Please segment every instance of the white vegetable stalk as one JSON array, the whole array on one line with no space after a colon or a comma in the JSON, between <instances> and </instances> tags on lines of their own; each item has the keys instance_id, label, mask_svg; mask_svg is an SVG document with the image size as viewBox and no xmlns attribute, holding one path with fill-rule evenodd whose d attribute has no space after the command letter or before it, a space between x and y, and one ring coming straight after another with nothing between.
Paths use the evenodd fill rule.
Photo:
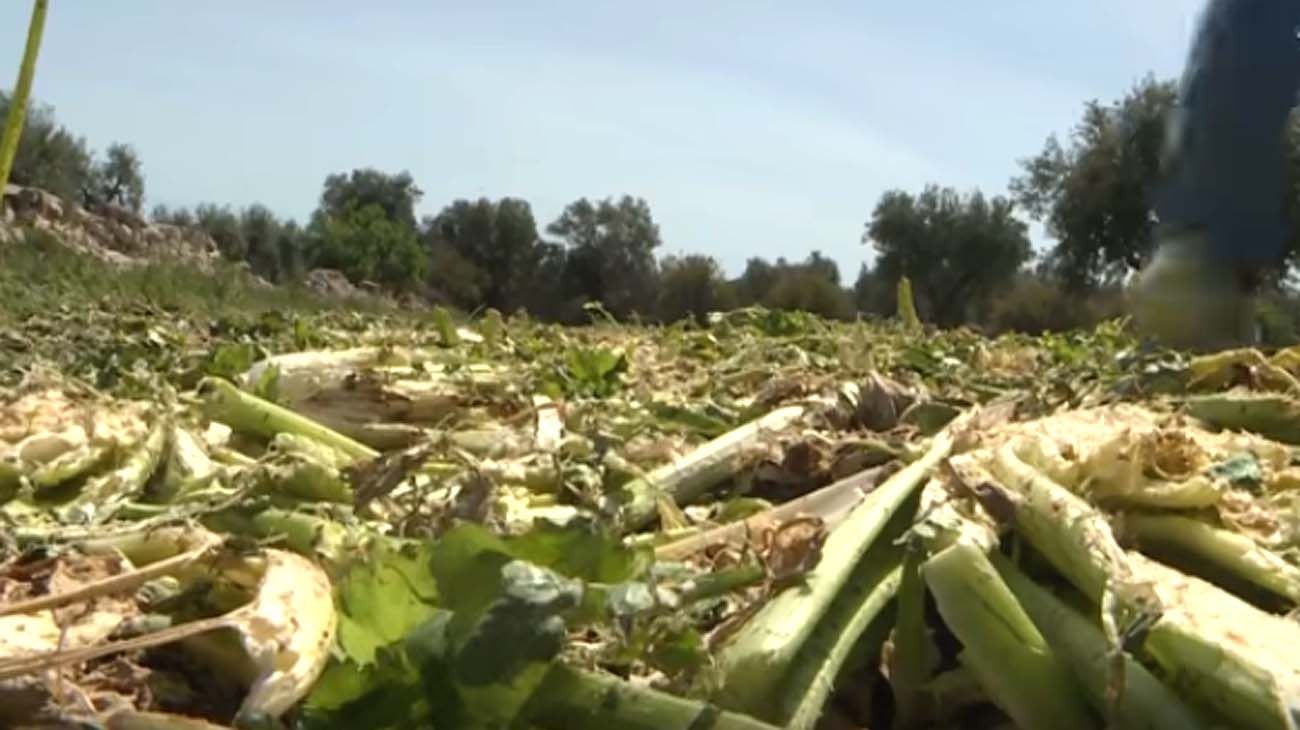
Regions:
<instances>
[{"instance_id":1,"label":"white vegetable stalk","mask_svg":"<svg viewBox=\"0 0 1300 730\"><path fill-rule=\"evenodd\" d=\"M750 453L771 435L788 429L803 417L805 410L802 406L791 406L779 409L710 441L675 462L654 469L644 478L636 479L623 486L630 500L620 507L621 524L629 531L645 526L658 514L658 502L661 496L669 497L679 504L690 503L711 488L733 476L745 466Z\"/></svg>"},{"instance_id":2,"label":"white vegetable stalk","mask_svg":"<svg viewBox=\"0 0 1300 730\"><path fill-rule=\"evenodd\" d=\"M1103 516L1065 488L1031 469L1004 448L996 456L991 466L1005 487L1011 488L1015 529L1096 605L1105 607L1101 612L1103 621L1113 614L1108 605L1139 613L1161 612L1158 620L1148 629L1144 645L1183 697L1194 697L1239 727L1293 730L1300 708L1300 626L1259 610L1208 583L1194 579L1119 548ZM1108 646L1117 648L1113 622L1106 632Z\"/></svg>"}]
</instances>

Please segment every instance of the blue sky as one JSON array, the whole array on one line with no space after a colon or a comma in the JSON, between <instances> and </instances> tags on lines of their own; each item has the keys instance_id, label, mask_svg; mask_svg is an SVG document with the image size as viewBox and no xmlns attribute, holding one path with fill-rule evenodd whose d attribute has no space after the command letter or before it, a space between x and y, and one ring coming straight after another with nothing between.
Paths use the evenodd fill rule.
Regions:
<instances>
[{"instance_id":1,"label":"blue sky","mask_svg":"<svg viewBox=\"0 0 1300 730\"><path fill-rule=\"evenodd\" d=\"M1037 151L1049 133L1069 131L1086 98L1112 99L1147 72L1177 76L1201 0L860 0L856 2L558 2L276 1L52 0L33 94L98 149L118 139L135 145L145 165L148 204L259 203L303 221L315 206L325 175L361 166L410 171L425 192L421 213L432 213L455 198L517 196L529 200L542 227L574 198L630 194L648 199L664 238L663 253L707 251L734 275L751 255L800 259L816 248L835 259L850 282L871 252L859 240L878 195L890 188L918 189L928 182L1003 193L1019 159ZM31 6L28 0L0 4L0 68L15 73Z\"/></svg>"}]
</instances>

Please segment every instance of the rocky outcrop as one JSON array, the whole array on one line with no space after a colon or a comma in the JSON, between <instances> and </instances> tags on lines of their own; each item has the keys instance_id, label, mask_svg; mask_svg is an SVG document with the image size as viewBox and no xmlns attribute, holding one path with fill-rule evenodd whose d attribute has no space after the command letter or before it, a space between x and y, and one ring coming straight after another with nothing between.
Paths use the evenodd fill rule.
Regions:
<instances>
[{"instance_id":1,"label":"rocky outcrop","mask_svg":"<svg viewBox=\"0 0 1300 730\"><path fill-rule=\"evenodd\" d=\"M101 206L91 210L36 188L8 185L0 201L0 244L18 242L28 230L47 232L68 247L114 264L129 265L162 259L181 259L203 270L210 270L218 260L219 254L215 241L201 230L147 221L133 211L115 205Z\"/></svg>"},{"instance_id":2,"label":"rocky outcrop","mask_svg":"<svg viewBox=\"0 0 1300 730\"><path fill-rule=\"evenodd\" d=\"M357 287L342 273L336 270L323 268L309 271L303 278L303 285L315 294L328 298L347 299L355 299L363 296L363 290Z\"/></svg>"},{"instance_id":3,"label":"rocky outcrop","mask_svg":"<svg viewBox=\"0 0 1300 730\"><path fill-rule=\"evenodd\" d=\"M133 211L116 205L100 206L90 210L38 188L9 185L0 199L0 246L19 243L29 231L42 231L69 248L116 265L128 266L161 260L179 261L205 272L212 272L221 258L216 242L201 229L148 221ZM323 298L337 300L374 300L414 308L422 308L427 304L413 295L398 301L372 282L353 283L341 272L330 269L316 269L307 273L302 282L305 287ZM254 286L269 287L273 285L255 274L246 262L236 264Z\"/></svg>"}]
</instances>

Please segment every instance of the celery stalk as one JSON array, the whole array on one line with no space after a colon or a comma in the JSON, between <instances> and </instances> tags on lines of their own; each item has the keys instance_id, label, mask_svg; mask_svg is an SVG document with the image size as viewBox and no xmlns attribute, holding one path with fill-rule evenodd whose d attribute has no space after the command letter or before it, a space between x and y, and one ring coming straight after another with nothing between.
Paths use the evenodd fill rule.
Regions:
<instances>
[{"instance_id":1,"label":"celery stalk","mask_svg":"<svg viewBox=\"0 0 1300 730\"><path fill-rule=\"evenodd\" d=\"M1106 694L1112 667L1109 647L1101 629L1048 591L1031 580L999 553L994 553L991 561L1021 605L1048 642L1082 683L1088 700L1096 711L1104 713L1107 707ZM1196 730L1207 726L1184 705L1181 699L1131 656L1125 655L1123 688L1116 704L1118 730Z\"/></svg>"},{"instance_id":2,"label":"celery stalk","mask_svg":"<svg viewBox=\"0 0 1300 730\"><path fill-rule=\"evenodd\" d=\"M994 703L1023 728L1051 728L1089 730L1098 726L1081 696L1078 686L1053 648L1046 641L982 551L959 541L928 560L922 571L945 624L964 645L959 660L974 672Z\"/></svg>"},{"instance_id":3,"label":"celery stalk","mask_svg":"<svg viewBox=\"0 0 1300 730\"><path fill-rule=\"evenodd\" d=\"M630 499L619 507L620 518L626 530L635 530L652 521L658 513L658 502L661 495L669 496L679 504L691 502L709 489L730 477L745 466L747 454L764 439L791 426L805 414L803 406L791 406L776 410L710 441L678 460L653 470L645 477L634 480L623 486Z\"/></svg>"},{"instance_id":4,"label":"celery stalk","mask_svg":"<svg viewBox=\"0 0 1300 730\"><path fill-rule=\"evenodd\" d=\"M893 546L882 544L874 547L862 561L849 582L835 599L830 609L799 652L782 682L776 701L776 713L787 730L813 730L817 725L840 672L872 622L882 615L897 593L901 576L901 551Z\"/></svg>"},{"instance_id":5,"label":"celery stalk","mask_svg":"<svg viewBox=\"0 0 1300 730\"><path fill-rule=\"evenodd\" d=\"M61 520L66 523L100 523L110 518L128 500L138 495L161 464L168 440L171 424L161 420L151 430L142 442L134 446L119 468L88 480L72 502L58 509Z\"/></svg>"},{"instance_id":6,"label":"celery stalk","mask_svg":"<svg viewBox=\"0 0 1300 730\"><path fill-rule=\"evenodd\" d=\"M1011 490L1006 496L1014 509L1014 528L1097 606L1113 601L1124 610L1149 614L1155 607L1161 610L1159 618L1147 631L1143 645L1183 697L1192 698L1243 728L1293 729L1300 714L1300 668L1294 658L1300 651L1300 626L1257 609L1225 591L1119 548L1103 516L1068 490L1019 461L1014 454L1003 449L991 465L998 479ZM1117 648L1116 638L1107 633L1108 647ZM1154 594L1149 599L1138 588ZM1102 610L1103 621L1112 612Z\"/></svg>"},{"instance_id":7,"label":"celery stalk","mask_svg":"<svg viewBox=\"0 0 1300 730\"><path fill-rule=\"evenodd\" d=\"M35 0L29 26L26 44L21 61L17 82L11 100L2 136L0 136L0 197L6 189L26 117L28 101L35 71L35 67L42 39L49 0Z\"/></svg>"},{"instance_id":8,"label":"celery stalk","mask_svg":"<svg viewBox=\"0 0 1300 730\"><path fill-rule=\"evenodd\" d=\"M778 683L869 549L904 502L915 493L931 471L951 451L954 441L952 430L939 433L927 454L888 479L862 501L827 538L818 564L805 576L803 589L787 589L774 597L720 650L719 661L725 676L720 701L727 707L744 712L763 706L775 695Z\"/></svg>"},{"instance_id":9,"label":"celery stalk","mask_svg":"<svg viewBox=\"0 0 1300 730\"><path fill-rule=\"evenodd\" d=\"M339 451L356 460L376 459L378 452L301 415L239 389L228 381L210 376L200 383L198 390L204 401L204 409L208 416L237 430L271 439L282 433L292 433L307 437Z\"/></svg>"},{"instance_id":10,"label":"celery stalk","mask_svg":"<svg viewBox=\"0 0 1300 730\"><path fill-rule=\"evenodd\" d=\"M524 710L528 722L537 727L552 730L606 730L612 728L623 730L777 730L776 727L745 715L726 711L710 705L647 688L635 686L613 676L573 668L556 662L552 667Z\"/></svg>"},{"instance_id":11,"label":"celery stalk","mask_svg":"<svg viewBox=\"0 0 1300 730\"><path fill-rule=\"evenodd\" d=\"M1252 583L1300 604L1300 569L1273 552L1259 545L1249 537L1214 527L1194 519L1168 515L1135 515L1126 516L1124 526L1136 535L1140 542L1167 546L1213 563Z\"/></svg>"}]
</instances>

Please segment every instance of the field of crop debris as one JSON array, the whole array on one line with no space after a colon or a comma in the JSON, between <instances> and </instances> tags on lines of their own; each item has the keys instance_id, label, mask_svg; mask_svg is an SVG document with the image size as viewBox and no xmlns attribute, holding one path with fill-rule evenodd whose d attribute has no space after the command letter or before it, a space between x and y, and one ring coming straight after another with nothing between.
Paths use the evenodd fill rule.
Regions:
<instances>
[{"instance_id":1,"label":"field of crop debris","mask_svg":"<svg viewBox=\"0 0 1300 730\"><path fill-rule=\"evenodd\" d=\"M562 328L518 317L263 309L252 313L206 313L171 301L106 299L102 306L31 306L0 319L0 722L5 727L200 728L989 728L1293 728L1300 714L1300 628L1289 615L1300 600L1300 465L1300 349L1191 357L1139 348L1117 324L1066 335L988 339L967 331L922 331L893 322L834 323L795 313L747 310L716 315L706 326L645 327L616 324L593 308L589 327Z\"/></svg>"}]
</instances>

